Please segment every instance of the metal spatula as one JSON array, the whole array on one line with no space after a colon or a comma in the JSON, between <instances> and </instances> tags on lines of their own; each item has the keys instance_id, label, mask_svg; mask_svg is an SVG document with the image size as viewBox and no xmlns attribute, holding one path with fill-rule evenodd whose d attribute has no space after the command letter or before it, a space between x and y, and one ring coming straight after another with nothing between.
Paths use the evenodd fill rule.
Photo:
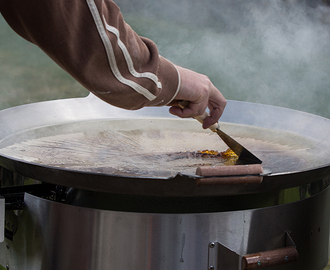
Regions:
<instances>
[{"instance_id":1,"label":"metal spatula","mask_svg":"<svg viewBox=\"0 0 330 270\"><path fill-rule=\"evenodd\" d=\"M220 127L218 123L215 123L215 124L208 128L213 131L217 133L220 137L233 152L239 157L236 163L247 164L260 164L263 162L253 154L239 143L236 141L231 137L222 131L221 132ZM201 123L203 123L204 119L210 115L206 112L204 112L204 114L199 116L193 117ZM185 101L181 101L177 104L182 108L186 108L189 104L189 102Z\"/></svg>"}]
</instances>

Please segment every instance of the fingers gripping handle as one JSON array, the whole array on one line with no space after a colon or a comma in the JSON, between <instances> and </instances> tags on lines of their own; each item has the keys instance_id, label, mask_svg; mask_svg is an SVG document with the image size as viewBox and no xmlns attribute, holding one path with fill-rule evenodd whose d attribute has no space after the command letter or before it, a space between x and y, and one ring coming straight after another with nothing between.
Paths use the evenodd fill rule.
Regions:
<instances>
[{"instance_id":1,"label":"fingers gripping handle","mask_svg":"<svg viewBox=\"0 0 330 270\"><path fill-rule=\"evenodd\" d=\"M193 118L197 120L202 124L203 124L203 122L206 118L210 116L206 111L201 115L193 117ZM184 108L189 106L189 101L179 101L178 104L183 110ZM218 127L219 129L219 127L218 123L216 123L209 127L210 131L211 129L214 133Z\"/></svg>"},{"instance_id":2,"label":"fingers gripping handle","mask_svg":"<svg viewBox=\"0 0 330 270\"><path fill-rule=\"evenodd\" d=\"M203 124L204 119L208 117L210 115L206 112L204 112L203 115L197 116L193 118L199 121L199 122ZM216 123L209 127L209 128L211 131L216 132L216 129L219 128L219 127L218 123Z\"/></svg>"}]
</instances>

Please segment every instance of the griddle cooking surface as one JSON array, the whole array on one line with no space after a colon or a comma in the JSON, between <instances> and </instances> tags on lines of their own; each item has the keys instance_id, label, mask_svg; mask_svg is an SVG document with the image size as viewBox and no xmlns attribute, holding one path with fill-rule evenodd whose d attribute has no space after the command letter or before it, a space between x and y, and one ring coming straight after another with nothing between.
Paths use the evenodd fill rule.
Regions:
<instances>
[{"instance_id":1,"label":"griddle cooking surface","mask_svg":"<svg viewBox=\"0 0 330 270\"><path fill-rule=\"evenodd\" d=\"M25 162L78 171L128 176L137 176L161 178L173 177L179 173L190 175L194 175L197 167L207 165L216 166L225 165L225 160L220 158L207 158L185 155L186 152L193 152L207 149L222 152L228 148L214 132L201 129L200 124L193 120L153 119L137 119L121 120L109 119L111 120L89 121L51 126L41 127L9 136L0 143L0 154ZM264 170L274 173L281 173L305 170L314 167L323 162L320 149L311 141L291 133L244 125L226 124L221 125L222 129L243 145L263 161Z\"/></svg>"}]
</instances>

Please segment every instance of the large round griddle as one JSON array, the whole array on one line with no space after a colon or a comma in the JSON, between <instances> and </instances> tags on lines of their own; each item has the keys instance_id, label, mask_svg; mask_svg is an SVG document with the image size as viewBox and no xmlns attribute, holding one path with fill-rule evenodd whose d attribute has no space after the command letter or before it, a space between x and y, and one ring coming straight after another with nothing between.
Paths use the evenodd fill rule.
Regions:
<instances>
[{"instance_id":1,"label":"large round griddle","mask_svg":"<svg viewBox=\"0 0 330 270\"><path fill-rule=\"evenodd\" d=\"M197 121L189 119L180 119L169 114L167 108L146 108L136 111L128 111L113 107L91 95L85 98L51 101L21 106L0 111L0 162L3 167L28 177L50 183L82 189L112 193L157 196L208 196L241 194L272 191L306 184L323 178L330 174L330 144L327 139L330 129L330 120L302 112L271 106L243 102L229 101L220 123L222 129L246 147L263 161L265 175L262 184L207 186L198 186L195 181L200 177L194 174L198 166L226 166L226 160L215 158L205 158L189 154L207 149L211 150L224 151L228 148L214 132L203 130Z\"/></svg>"}]
</instances>

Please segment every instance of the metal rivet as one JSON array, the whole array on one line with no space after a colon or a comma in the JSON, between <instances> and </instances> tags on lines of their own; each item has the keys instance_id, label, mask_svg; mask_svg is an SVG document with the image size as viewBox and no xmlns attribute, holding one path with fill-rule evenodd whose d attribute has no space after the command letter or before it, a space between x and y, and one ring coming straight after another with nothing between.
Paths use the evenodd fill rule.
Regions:
<instances>
[{"instance_id":1,"label":"metal rivet","mask_svg":"<svg viewBox=\"0 0 330 270\"><path fill-rule=\"evenodd\" d=\"M214 270L214 266L209 266L209 270Z\"/></svg>"},{"instance_id":2,"label":"metal rivet","mask_svg":"<svg viewBox=\"0 0 330 270\"><path fill-rule=\"evenodd\" d=\"M261 260L260 262L259 260L257 263L258 266L261 266L262 264Z\"/></svg>"},{"instance_id":3,"label":"metal rivet","mask_svg":"<svg viewBox=\"0 0 330 270\"><path fill-rule=\"evenodd\" d=\"M209 245L210 248L214 248L215 247L215 243L213 242L212 241Z\"/></svg>"},{"instance_id":4,"label":"metal rivet","mask_svg":"<svg viewBox=\"0 0 330 270\"><path fill-rule=\"evenodd\" d=\"M287 256L285 256L284 260L287 261L289 261L289 257Z\"/></svg>"},{"instance_id":5,"label":"metal rivet","mask_svg":"<svg viewBox=\"0 0 330 270\"><path fill-rule=\"evenodd\" d=\"M6 244L6 248L9 249L10 248L9 244Z\"/></svg>"}]
</instances>

